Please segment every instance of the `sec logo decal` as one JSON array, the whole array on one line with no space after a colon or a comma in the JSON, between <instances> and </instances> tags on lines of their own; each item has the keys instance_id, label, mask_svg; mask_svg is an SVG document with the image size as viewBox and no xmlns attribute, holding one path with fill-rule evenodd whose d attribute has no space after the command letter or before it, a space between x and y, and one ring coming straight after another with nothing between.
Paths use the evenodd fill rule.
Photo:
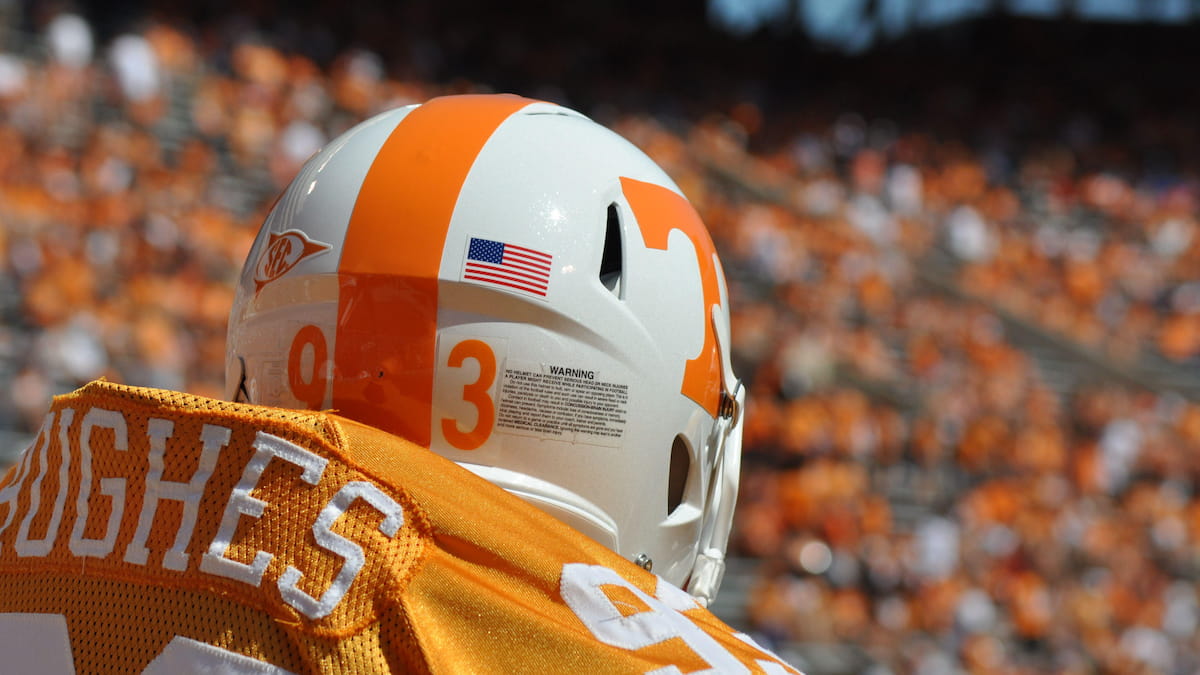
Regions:
<instances>
[{"instance_id":1,"label":"sec logo decal","mask_svg":"<svg viewBox=\"0 0 1200 675\"><path fill-rule=\"evenodd\" d=\"M330 250L331 246L308 238L305 233L298 230L290 230L280 233L269 233L269 241L256 262L254 280L257 293L267 284L281 277L303 260Z\"/></svg>"}]
</instances>

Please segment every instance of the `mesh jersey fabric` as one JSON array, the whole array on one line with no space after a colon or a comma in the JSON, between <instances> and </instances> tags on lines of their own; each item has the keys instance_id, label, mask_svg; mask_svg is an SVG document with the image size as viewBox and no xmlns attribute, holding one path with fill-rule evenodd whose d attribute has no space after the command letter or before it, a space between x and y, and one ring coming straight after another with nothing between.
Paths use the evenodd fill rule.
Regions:
<instances>
[{"instance_id":1,"label":"mesh jersey fabric","mask_svg":"<svg viewBox=\"0 0 1200 675\"><path fill-rule=\"evenodd\" d=\"M0 482L0 625L34 636L24 647L0 641L2 651L66 650L77 673L144 673L163 663L218 658L225 672L440 673L589 672L798 672L721 622L683 592L442 457L382 431L327 413L267 408L100 381L56 398L36 439Z\"/></svg>"}]
</instances>

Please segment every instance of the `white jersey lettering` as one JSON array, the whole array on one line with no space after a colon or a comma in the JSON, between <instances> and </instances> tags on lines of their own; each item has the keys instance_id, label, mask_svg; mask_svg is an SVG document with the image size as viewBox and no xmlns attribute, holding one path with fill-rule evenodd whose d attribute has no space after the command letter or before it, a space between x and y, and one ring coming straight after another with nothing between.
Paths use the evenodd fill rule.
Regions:
<instances>
[{"instance_id":1,"label":"white jersey lettering","mask_svg":"<svg viewBox=\"0 0 1200 675\"><path fill-rule=\"evenodd\" d=\"M188 560L186 547L190 541L197 519L199 504L208 480L211 476L221 449L229 442L231 431L225 427L204 425L201 435L202 450L196 471L189 482L176 482L163 480L166 441L173 433L174 423L169 420L153 418L149 421L147 433L150 441L149 468L145 482L145 496L134 536L126 550L124 560L133 564L145 565L148 559L149 551L145 544L151 530L160 503L166 499L183 503L183 515L172 548L163 555L163 568L179 571L186 569Z\"/></svg>"},{"instance_id":2,"label":"white jersey lettering","mask_svg":"<svg viewBox=\"0 0 1200 675\"><path fill-rule=\"evenodd\" d=\"M14 549L19 557L42 557L47 555L55 543L64 508L69 479L68 442L67 430L74 415L74 409L65 409L60 412L55 423L58 432L61 451L59 464L58 487L46 532L45 537L39 540L30 538L30 529L32 521L40 509L42 483L48 472L50 460L50 442L48 436L40 444L40 470L32 485L30 507L25 517L20 524L14 544Z\"/></svg>"},{"instance_id":3,"label":"white jersey lettering","mask_svg":"<svg viewBox=\"0 0 1200 675\"><path fill-rule=\"evenodd\" d=\"M259 430L256 435L253 445L256 451L244 470L241 478L229 497L217 534L200 562L200 569L208 573L237 580L256 587L260 585L262 576L274 555L261 550L256 552L252 563L246 564L227 558L226 554L241 516L260 518L265 510L267 503L251 495L271 459L278 458L300 467L302 480L312 485L317 485L329 461L284 439Z\"/></svg>"},{"instance_id":4,"label":"white jersey lettering","mask_svg":"<svg viewBox=\"0 0 1200 675\"><path fill-rule=\"evenodd\" d=\"M18 507L18 499L20 491L31 470L31 464L41 445L47 442L46 435L52 424L53 414L48 414L32 444L22 452L18 465L13 475L13 480L0 490L0 504L8 506L4 520L0 525L0 533L6 531L13 521Z\"/></svg>"},{"instance_id":5,"label":"white jersey lettering","mask_svg":"<svg viewBox=\"0 0 1200 675\"><path fill-rule=\"evenodd\" d=\"M332 531L331 527L355 500L362 499L372 506L385 516L378 529L389 537L394 537L404 522L402 508L389 496L372 483L361 481L347 483L320 512L312 528L317 543L323 548L341 557L345 560L338 574L330 586L318 600L296 587L303 574L296 567L290 565L277 582L282 597L290 605L313 620L327 616L342 599L365 563L365 558L362 548L352 541Z\"/></svg>"},{"instance_id":6,"label":"white jersey lettering","mask_svg":"<svg viewBox=\"0 0 1200 675\"><path fill-rule=\"evenodd\" d=\"M89 502L93 481L91 435L96 428L104 428L112 430L114 437L112 446L115 451L128 452L128 433L124 417L119 412L100 408L93 408L84 415L80 432L80 482L76 505L76 517L69 543L70 550L74 555L101 558L107 556L113 551L124 509L126 490L125 478L111 477L100 478L98 491L109 498L110 511L103 537L96 539L85 538L84 533L89 515Z\"/></svg>"}]
</instances>

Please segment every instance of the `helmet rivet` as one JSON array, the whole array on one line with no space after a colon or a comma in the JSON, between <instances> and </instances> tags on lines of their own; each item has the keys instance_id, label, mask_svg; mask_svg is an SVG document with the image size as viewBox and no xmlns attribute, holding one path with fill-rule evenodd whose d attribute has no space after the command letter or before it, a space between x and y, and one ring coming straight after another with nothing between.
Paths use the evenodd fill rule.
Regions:
<instances>
[{"instance_id":1,"label":"helmet rivet","mask_svg":"<svg viewBox=\"0 0 1200 675\"><path fill-rule=\"evenodd\" d=\"M651 571L653 566L653 562L651 558L642 552L634 560L635 564L647 571Z\"/></svg>"}]
</instances>

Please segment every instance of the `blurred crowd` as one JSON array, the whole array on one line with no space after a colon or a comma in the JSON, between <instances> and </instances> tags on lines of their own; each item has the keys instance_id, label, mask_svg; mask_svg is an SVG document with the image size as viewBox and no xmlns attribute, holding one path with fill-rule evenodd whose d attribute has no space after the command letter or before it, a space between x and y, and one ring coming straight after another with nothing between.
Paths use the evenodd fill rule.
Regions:
<instances>
[{"instance_id":1,"label":"blurred crowd","mask_svg":"<svg viewBox=\"0 0 1200 675\"><path fill-rule=\"evenodd\" d=\"M990 181L980 159L966 154L947 162L927 155L937 144L902 131L878 148L864 142L838 158L838 137L868 138L871 130L859 120L841 119L819 134L805 135L783 156L758 158L746 174L773 185L785 175L787 188L769 205L719 191L700 192L735 279L735 353L749 382L746 472L735 543L741 552L770 561L748 604L753 625L782 642L851 644L862 650L847 673L1195 673L1200 666L1196 580L1200 565L1200 500L1194 492L1200 448L1200 406L1175 393L1098 382L1059 389L1038 361L1009 338L1003 311L1035 323L1066 341L1122 363L1151 357L1183 360L1193 355L1170 335L1192 310L1157 300L1187 293L1186 259L1194 256L1191 177L1156 189L1135 190L1122 182L1151 224L1134 228L1132 220L1089 231L1085 213L1042 220L1025 198L1049 198L1034 187ZM920 281L940 268L954 280L955 295ZM1082 175L1062 190L1081 200L1096 176ZM1043 174L1037 152L1013 176Z\"/></svg>"},{"instance_id":2,"label":"blurred crowd","mask_svg":"<svg viewBox=\"0 0 1200 675\"><path fill-rule=\"evenodd\" d=\"M802 660L810 645L850 645L840 671L876 675L1200 673L1200 494L1200 405L1173 392L1078 377L1057 378L1010 333L1014 321L1039 328L1067 347L1120 367L1157 359L1190 369L1200 354L1200 245L1196 218L1200 171L1158 151L1198 143L1190 118L1141 114L1134 135L1111 138L1100 120L1078 112L1052 117L1054 134L1032 140L1021 120L1040 118L1036 103L1013 96L1008 109L988 112L977 139L948 139L910 118L845 106L831 98L774 107L750 95L682 113L668 105L584 108L645 149L676 178L713 231L731 283L736 367L749 384L744 480L732 552L762 561L747 596L747 628ZM46 16L32 32L7 32L0 47L0 384L0 429L27 433L37 427L50 397L97 377L221 397L224 332L235 276L273 196L323 143L374 111L485 85L396 74L377 53L349 48L321 64L249 31L206 40L168 22L149 22L102 43L80 15Z\"/></svg>"}]
</instances>

